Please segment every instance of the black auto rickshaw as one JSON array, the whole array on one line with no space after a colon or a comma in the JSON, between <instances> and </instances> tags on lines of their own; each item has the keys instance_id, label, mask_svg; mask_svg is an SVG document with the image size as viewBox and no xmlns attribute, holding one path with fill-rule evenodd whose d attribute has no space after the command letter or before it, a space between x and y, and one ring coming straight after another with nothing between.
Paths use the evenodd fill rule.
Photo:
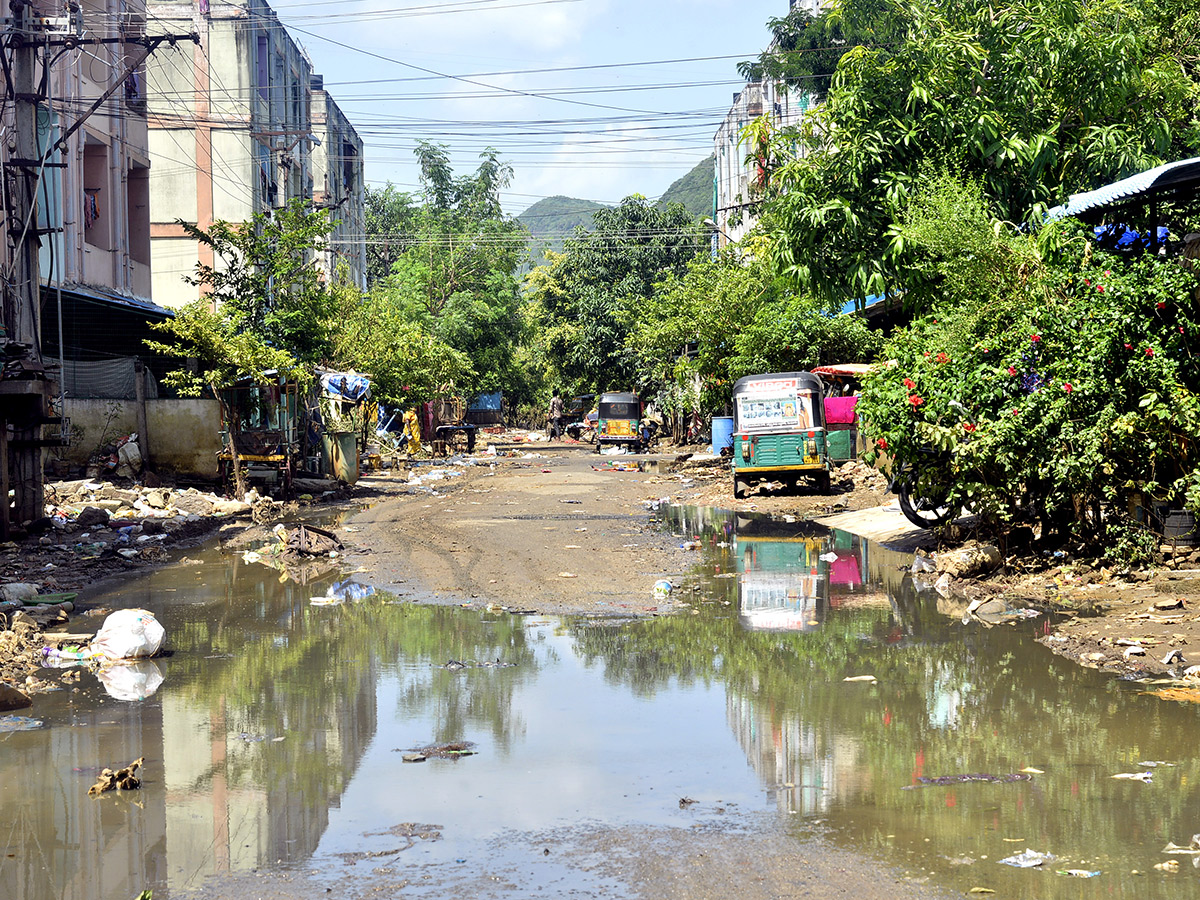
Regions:
<instances>
[{"instance_id":1,"label":"black auto rickshaw","mask_svg":"<svg viewBox=\"0 0 1200 900\"><path fill-rule=\"evenodd\" d=\"M642 406L641 402L635 394L626 392L609 392L600 394L598 406L597 437L596 447L598 452L605 446L625 446L632 452L639 452L644 446L641 424Z\"/></svg>"}]
</instances>

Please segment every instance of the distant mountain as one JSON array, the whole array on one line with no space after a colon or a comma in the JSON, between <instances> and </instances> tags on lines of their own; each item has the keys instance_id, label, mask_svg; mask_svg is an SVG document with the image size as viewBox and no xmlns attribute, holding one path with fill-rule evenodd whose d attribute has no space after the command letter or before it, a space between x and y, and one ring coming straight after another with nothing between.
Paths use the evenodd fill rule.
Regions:
<instances>
[{"instance_id":1,"label":"distant mountain","mask_svg":"<svg viewBox=\"0 0 1200 900\"><path fill-rule=\"evenodd\" d=\"M659 199L658 204L661 207L672 201L682 203L696 219L713 216L713 184L715 156L711 155L688 173L673 183Z\"/></svg>"},{"instance_id":2,"label":"distant mountain","mask_svg":"<svg viewBox=\"0 0 1200 900\"><path fill-rule=\"evenodd\" d=\"M545 260L546 249L561 252L564 239L572 234L578 225L590 230L594 212L605 207L602 203L558 195L538 201L516 217L530 232L531 266L541 265Z\"/></svg>"}]
</instances>

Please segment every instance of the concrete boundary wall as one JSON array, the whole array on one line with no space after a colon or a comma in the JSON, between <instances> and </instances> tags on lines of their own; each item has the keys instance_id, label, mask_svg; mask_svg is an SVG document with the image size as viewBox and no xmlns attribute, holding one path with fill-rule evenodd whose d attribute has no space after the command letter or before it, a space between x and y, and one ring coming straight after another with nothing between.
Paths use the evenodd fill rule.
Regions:
<instances>
[{"instance_id":1,"label":"concrete boundary wall","mask_svg":"<svg viewBox=\"0 0 1200 900\"><path fill-rule=\"evenodd\" d=\"M191 476L216 479L218 472L216 456L219 449L221 425L219 406L214 399L154 399L146 401L146 417L151 465ZM74 464L85 464L90 456L100 445L113 443L120 437L137 431L137 402L132 400L68 399L65 405L72 427L71 445L65 450L64 458ZM52 458L58 455L52 451L47 455Z\"/></svg>"}]
</instances>

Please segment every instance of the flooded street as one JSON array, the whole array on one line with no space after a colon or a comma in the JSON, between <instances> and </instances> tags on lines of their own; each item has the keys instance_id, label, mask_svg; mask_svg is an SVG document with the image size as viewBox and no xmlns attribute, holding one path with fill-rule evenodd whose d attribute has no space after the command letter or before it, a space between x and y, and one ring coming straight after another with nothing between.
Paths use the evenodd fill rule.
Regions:
<instances>
[{"instance_id":1,"label":"flooded street","mask_svg":"<svg viewBox=\"0 0 1200 900\"><path fill-rule=\"evenodd\" d=\"M993 627L962 623L953 603L917 590L900 568L911 559L846 534L698 508L671 507L662 514L680 542L700 540L695 569L673 577L680 614L646 619L558 618L425 605L382 593L335 605L314 604L334 583L329 575L303 586L267 566L210 551L88 599L97 605L151 609L166 627L171 654L103 684L90 672L37 702L38 729L0 733L5 855L0 861L0 895L29 900L130 900L145 888L161 898L228 896L239 878L305 877L343 897L358 879L385 896L449 896L447 884L477 896L642 896L593 834L630 828L651 844L660 829L775 842L824 842L895 865L908 880L963 892L978 886L1015 898L1072 898L1105 892L1149 898L1194 896L1200 877L1193 855L1163 855L1167 842L1187 845L1200 826L1195 705L1166 702L1054 656L1033 641L1045 624L1035 617ZM88 797L98 769L146 758L142 790ZM1038 869L998 864L1027 849L1054 855ZM444 759L427 748L461 742L457 752ZM1178 860L1177 873L1154 868Z\"/></svg>"}]
</instances>

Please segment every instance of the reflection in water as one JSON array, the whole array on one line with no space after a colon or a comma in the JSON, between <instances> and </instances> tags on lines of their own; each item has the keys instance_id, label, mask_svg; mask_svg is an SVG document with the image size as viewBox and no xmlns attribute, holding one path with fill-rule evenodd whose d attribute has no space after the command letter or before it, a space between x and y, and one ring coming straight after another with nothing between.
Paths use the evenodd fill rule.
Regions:
<instances>
[{"instance_id":1,"label":"reflection in water","mask_svg":"<svg viewBox=\"0 0 1200 900\"><path fill-rule=\"evenodd\" d=\"M1186 844L1200 819L1194 739L1200 714L1190 705L1160 702L1053 656L1033 642L1039 622L992 628L962 623L960 606L912 587L901 556L841 533L707 510L672 509L667 524L704 544L700 562L676 594L694 613L634 622L529 618L397 603L382 595L316 608L335 575L300 585L268 568L218 556L150 575L99 599L112 606L145 606L164 621L173 655L133 672L126 686L103 685L91 676L37 701L38 731L0 733L0 775L11 788L0 794L0 815L9 825L0 876L6 895L34 900L125 900L150 887L157 897L186 897L227 873L295 866L363 877L342 859L394 847L400 823L438 823L443 840L419 842L389 866L428 865L427 893L462 859L504 871L531 871L524 836L576 824L726 827L735 810L800 835L816 816L845 844L924 871L960 889L982 884L1015 898L1074 898L1086 883L1054 875L1054 868L1101 870L1106 890L1152 897L1190 897L1200 876L1187 859L1175 877L1153 870L1167 841ZM98 767L131 762L146 757L143 790L88 798ZM406 765L399 751L460 739L476 744L476 756ZM996 862L1027 847L1058 857L1048 871L1015 870ZM560 867L553 874L561 893L588 893L602 874ZM1041 770L1028 781L956 781L963 774L1007 775L1028 768ZM1112 779L1157 761L1151 784ZM782 617L764 631L762 609Z\"/></svg>"}]
</instances>

